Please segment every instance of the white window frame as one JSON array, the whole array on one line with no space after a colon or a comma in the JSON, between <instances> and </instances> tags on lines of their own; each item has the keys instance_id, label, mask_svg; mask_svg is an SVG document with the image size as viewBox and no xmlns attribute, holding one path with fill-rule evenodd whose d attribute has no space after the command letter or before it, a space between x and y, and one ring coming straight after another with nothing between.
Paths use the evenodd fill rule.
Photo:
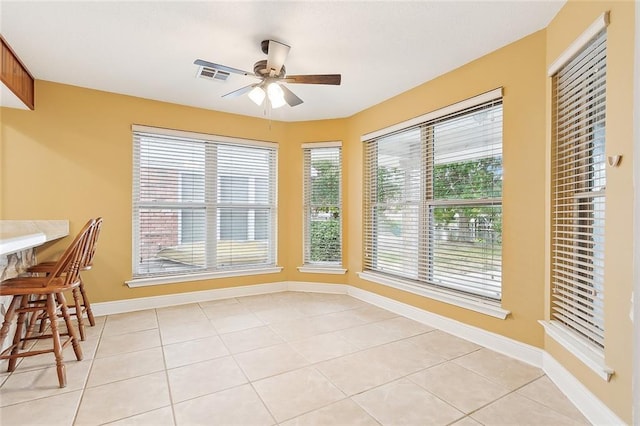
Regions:
<instances>
[{"instance_id":1,"label":"white window frame","mask_svg":"<svg viewBox=\"0 0 640 426\"><path fill-rule=\"evenodd\" d=\"M363 279L417 294L504 320L511 312L503 308L500 301L488 299L474 294L457 292L443 287L429 285L428 283L419 283L396 276L384 274L374 270L364 270L357 275ZM361 136L361 142L366 142L406 129L425 123L493 101L502 100L502 87L487 92L420 116ZM443 202L426 200L427 204L435 206ZM502 201L494 199L489 201L502 205ZM487 201L485 200L467 202L471 204Z\"/></svg>"},{"instance_id":2,"label":"white window frame","mask_svg":"<svg viewBox=\"0 0 640 426\"><path fill-rule=\"evenodd\" d=\"M604 338L599 344L595 344L578 331L556 317L553 307L550 307L550 320L540 322L543 326L547 335L556 341L604 380L609 381L615 371L605 363ZM555 77L575 57L591 47L592 42L601 32L605 31L609 23L609 15L607 11L596 19L550 66L548 70L548 77L553 78L551 86L554 92L556 83ZM556 250L553 244L555 240L553 234L556 229L554 225L554 214L556 193L552 187L551 211L549 213L551 220L551 232L549 236L551 243L550 281L552 303L563 303L563 299L567 298L567 303L571 302L570 297L576 298L577 296L566 296L556 291L556 275L560 273L561 264L554 260L556 256ZM591 191L588 198L596 198L606 200L604 187ZM601 296L602 292L595 290L592 294L593 298L598 298L599 302L594 301L594 310L597 303L605 303ZM594 257L604 255L604 244L600 248L592 247ZM584 267L587 275L593 274L590 267L576 263L573 267L579 269ZM596 321L601 329L592 331L596 334L606 334L606 330L600 321ZM556 133L555 110L554 106L552 120L552 132ZM585 147L581 155L585 155L585 159L589 159L591 155ZM574 197L578 200L585 197L584 193L577 192ZM552 186L555 182L555 171L550 169ZM564 226L560 231L568 235L568 227ZM577 241L583 238L577 235L571 238ZM558 157L552 152L554 164ZM576 284L576 291L578 291L582 284ZM582 179L577 175L575 179ZM604 287L604 279L601 283ZM565 263L570 261L564 259Z\"/></svg>"},{"instance_id":3,"label":"white window frame","mask_svg":"<svg viewBox=\"0 0 640 426\"><path fill-rule=\"evenodd\" d=\"M342 233L343 225L342 190L342 141L331 141L329 142L320 142L306 143L302 144L303 154L304 159L303 164L304 169L303 174L304 178L303 183L303 265L297 268L301 272L308 273L331 274L343 274L347 272L342 266ZM339 196L338 205L333 207L337 207L339 211L339 215L340 261L325 261L315 262L310 259L311 246L310 235L311 220L310 211L311 207L310 192L310 188L312 175L311 170L306 167L311 165L307 160L307 156L310 155L312 150L331 148L338 149L340 153L339 176Z\"/></svg>"},{"instance_id":4,"label":"white window frame","mask_svg":"<svg viewBox=\"0 0 640 426\"><path fill-rule=\"evenodd\" d=\"M278 143L251 140L176 130L137 125L132 125L132 132L134 136L134 170L132 214L133 226L133 241L132 264L133 278L125 282L129 287L136 287L201 280L207 279L251 275L278 273L283 269L276 265L277 255L277 162ZM139 209L144 207L147 203L140 203L137 199L140 187L139 180L140 167L137 163L139 156L136 152L139 148L136 141L137 134L145 134L195 140L204 144L225 145L248 147L265 148L271 151L274 158L270 164L272 185L269 190L272 199L268 205L271 226L269 232L268 248L271 261L264 264L248 265L239 265L232 267L216 268L215 255L215 250L206 250L208 268L203 269L165 274L148 273L136 274L140 254L139 227ZM218 203L216 199L217 185L215 164L210 162L211 158L207 158L205 162L205 186L206 198L204 204L207 211L207 219L206 234L207 245L214 244L217 240ZM178 220L178 232L180 232L181 220L179 215Z\"/></svg>"}]
</instances>

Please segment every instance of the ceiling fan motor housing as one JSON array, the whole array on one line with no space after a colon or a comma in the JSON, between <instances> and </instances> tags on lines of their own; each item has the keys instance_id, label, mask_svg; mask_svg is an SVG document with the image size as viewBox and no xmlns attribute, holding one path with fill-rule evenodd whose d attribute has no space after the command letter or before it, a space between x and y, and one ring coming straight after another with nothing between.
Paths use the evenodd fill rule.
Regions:
<instances>
[{"instance_id":1,"label":"ceiling fan motor housing","mask_svg":"<svg viewBox=\"0 0 640 426\"><path fill-rule=\"evenodd\" d=\"M256 62L254 66L254 74L261 78L265 77L269 77L270 71L267 67L267 60L261 60ZM284 65L282 65L279 75L275 75L272 77L279 78L284 78L285 74L286 74L286 70Z\"/></svg>"}]
</instances>

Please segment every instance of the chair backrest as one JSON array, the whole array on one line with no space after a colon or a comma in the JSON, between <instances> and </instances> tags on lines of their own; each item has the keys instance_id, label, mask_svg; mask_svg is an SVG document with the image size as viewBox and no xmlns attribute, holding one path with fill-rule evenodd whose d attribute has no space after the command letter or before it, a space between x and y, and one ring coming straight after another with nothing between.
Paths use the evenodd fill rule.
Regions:
<instances>
[{"instance_id":1,"label":"chair backrest","mask_svg":"<svg viewBox=\"0 0 640 426\"><path fill-rule=\"evenodd\" d=\"M99 217L95 219L94 224L92 228L91 233L86 249L83 262L82 269L90 269L93 263L97 242L101 229L103 221L103 217Z\"/></svg>"},{"instance_id":2,"label":"chair backrest","mask_svg":"<svg viewBox=\"0 0 640 426\"><path fill-rule=\"evenodd\" d=\"M95 219L90 219L84 226L56 263L52 271L48 276L48 280L42 285L46 286L54 282L66 286L70 286L79 281L79 273L84 261L85 255L87 253L86 248L90 241L91 234L95 224Z\"/></svg>"}]
</instances>

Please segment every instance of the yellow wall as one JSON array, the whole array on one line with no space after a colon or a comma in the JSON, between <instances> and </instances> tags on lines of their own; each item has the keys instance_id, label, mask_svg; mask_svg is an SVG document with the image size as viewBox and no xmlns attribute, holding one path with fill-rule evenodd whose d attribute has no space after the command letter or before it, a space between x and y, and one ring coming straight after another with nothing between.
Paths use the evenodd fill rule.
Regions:
<instances>
[{"instance_id":1,"label":"yellow wall","mask_svg":"<svg viewBox=\"0 0 640 426\"><path fill-rule=\"evenodd\" d=\"M289 256L287 260L290 267L287 274L288 280L330 283L344 283L345 279L343 275L300 273L296 268L303 265L303 156L302 143L337 141L343 141L348 120L343 118L338 120L331 120L291 123L287 123L287 144L289 148L286 164L281 163L281 167L287 167L287 190L296 200L283 206L286 216L285 222L287 236L286 243L289 249ZM343 245L348 246L348 240L343 237ZM343 261L346 265L349 260L344 255ZM343 191L343 196L345 199L348 195ZM342 226L346 228L348 223L344 222ZM346 235L345 229L342 235Z\"/></svg>"},{"instance_id":2,"label":"yellow wall","mask_svg":"<svg viewBox=\"0 0 640 426\"><path fill-rule=\"evenodd\" d=\"M547 29L533 34L396 97L345 119L294 123L273 122L240 116L198 109L40 81L36 84L36 111L1 108L0 217L4 219L70 219L72 236L88 218L103 215L105 221L94 269L85 276L94 302L99 302L286 280L350 284L549 351L622 419L631 422L631 326L628 318L632 267L631 251L632 171L632 123L633 3L570 2L561 11ZM362 177L363 157L361 135L420 115L498 87L504 87L503 307L513 313L507 320L501 320L359 279L356 273L362 270ZM131 123L279 142L278 264L284 267L282 273L129 289L122 283L131 278L131 188L132 150ZM548 317L548 244L545 238L548 196L549 108L547 67L604 9L610 9L607 105L607 152L625 156L620 169L608 170L606 295L607 361L617 372L611 382L605 384L552 340L546 339L538 320ZM347 275L306 274L296 271L302 262L302 142L343 141L343 260ZM68 243L69 238L41 250L40 258L51 257Z\"/></svg>"},{"instance_id":3,"label":"yellow wall","mask_svg":"<svg viewBox=\"0 0 640 426\"><path fill-rule=\"evenodd\" d=\"M593 1L571 1L563 8L547 28L546 63L548 67L602 12L610 11L610 24L607 29L606 145L606 155L622 155L623 159L618 168L607 167L605 253L605 362L616 371L609 383L597 376L550 338L546 338L545 349L626 422L631 423L631 394L633 325L630 318L633 276L633 185L633 103L634 19L635 11L633 2ZM547 116L551 114L550 88L548 89Z\"/></svg>"},{"instance_id":4,"label":"yellow wall","mask_svg":"<svg viewBox=\"0 0 640 426\"><path fill-rule=\"evenodd\" d=\"M86 280L91 289L92 302L100 302L225 287L280 281L286 279L284 273L129 289L123 281L131 279L132 239L131 207L132 197L132 145L131 124L139 124L269 141L284 140L285 128L280 122L269 123L263 120L187 107L41 81L36 81L36 111L2 108L2 186L1 214L3 219L69 219L71 236L79 231L89 217L104 216L104 223L93 270L87 273ZM287 152L285 148L280 162L279 192L282 212L286 212L286 205L297 202L284 185L291 179L286 167ZM40 252L40 258L47 258L70 242L69 237ZM286 260L289 256L288 244L279 244L280 257ZM288 233L284 221L279 228L279 241L285 240Z\"/></svg>"},{"instance_id":5,"label":"yellow wall","mask_svg":"<svg viewBox=\"0 0 640 426\"><path fill-rule=\"evenodd\" d=\"M503 307L513 313L506 321L358 279L354 274L349 274L350 284L355 285L466 323L539 347L543 346L543 330L535 321L543 317L544 309L544 230L545 162L545 31L540 31L390 100L358 114L350 122L350 136L348 150L345 154L349 178L349 242L362 241L362 229L358 224L361 215L362 193L361 189L362 161L360 135L448 105L498 87L503 87L503 166L504 170L503 191ZM361 271L361 244L349 245L350 271Z\"/></svg>"}]
</instances>

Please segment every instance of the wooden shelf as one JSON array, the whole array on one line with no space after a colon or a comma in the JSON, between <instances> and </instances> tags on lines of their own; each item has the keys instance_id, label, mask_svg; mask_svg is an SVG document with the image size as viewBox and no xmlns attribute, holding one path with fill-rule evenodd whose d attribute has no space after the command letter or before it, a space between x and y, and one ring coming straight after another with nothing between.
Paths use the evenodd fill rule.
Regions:
<instances>
[{"instance_id":1,"label":"wooden shelf","mask_svg":"<svg viewBox=\"0 0 640 426\"><path fill-rule=\"evenodd\" d=\"M0 79L4 85L8 88L29 108L33 110L35 105L34 98L34 79L22 62L4 39L0 35L0 54L1 60Z\"/></svg>"}]
</instances>

